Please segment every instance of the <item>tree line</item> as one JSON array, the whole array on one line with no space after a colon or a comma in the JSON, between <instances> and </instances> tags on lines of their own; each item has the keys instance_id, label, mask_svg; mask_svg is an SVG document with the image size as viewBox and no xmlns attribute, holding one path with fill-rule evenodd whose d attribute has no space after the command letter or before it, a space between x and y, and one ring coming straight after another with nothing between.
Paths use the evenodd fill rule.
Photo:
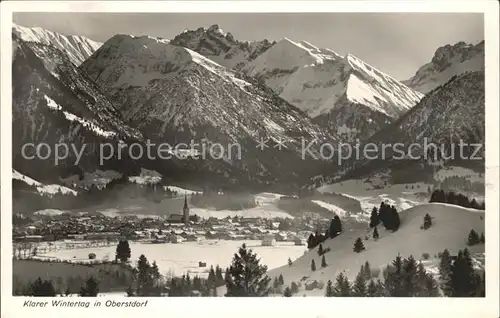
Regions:
<instances>
[{"instance_id":1,"label":"tree line","mask_svg":"<svg viewBox=\"0 0 500 318\"><path fill-rule=\"evenodd\" d=\"M468 208L472 208L480 210L485 210L485 202L478 203L475 198L470 199L466 196L462 194L453 192L453 191L446 192L443 190L436 190L432 192L429 202L433 202L446 203L460 206Z\"/></svg>"}]
</instances>

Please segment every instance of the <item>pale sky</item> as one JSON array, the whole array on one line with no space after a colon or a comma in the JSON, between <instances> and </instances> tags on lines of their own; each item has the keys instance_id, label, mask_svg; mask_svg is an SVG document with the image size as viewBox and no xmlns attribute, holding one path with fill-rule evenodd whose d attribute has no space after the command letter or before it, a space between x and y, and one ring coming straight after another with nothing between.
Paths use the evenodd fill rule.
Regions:
<instances>
[{"instance_id":1,"label":"pale sky","mask_svg":"<svg viewBox=\"0 0 500 318\"><path fill-rule=\"evenodd\" d=\"M420 66L429 62L438 47L462 41L475 44L484 39L484 28L483 15L476 13L250 13L44 13L14 13L13 22L27 27L36 26L69 35L83 35L93 40L103 42L116 34L147 35L171 39L186 29L192 30L216 24L225 32L230 32L237 40L247 41L267 39L273 41L286 37L296 41L305 40L318 47L328 48L342 55L350 53L401 81L411 77Z\"/></svg>"}]
</instances>

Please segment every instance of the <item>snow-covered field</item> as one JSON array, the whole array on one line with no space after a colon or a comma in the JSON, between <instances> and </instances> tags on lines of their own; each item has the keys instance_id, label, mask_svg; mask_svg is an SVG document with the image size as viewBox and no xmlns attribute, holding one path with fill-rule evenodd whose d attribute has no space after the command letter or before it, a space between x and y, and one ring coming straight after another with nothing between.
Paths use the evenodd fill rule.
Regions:
<instances>
[{"instance_id":1,"label":"snow-covered field","mask_svg":"<svg viewBox=\"0 0 500 318\"><path fill-rule=\"evenodd\" d=\"M176 275L181 275L187 272L201 276L207 276L211 265L215 266L218 265L224 268L228 266L241 244L246 243L247 247L253 250L261 259L261 263L267 265L269 269L275 268L283 265L287 263L289 257L294 260L303 255L306 250L306 246L294 246L292 242L279 242L274 246L261 246L261 241L240 241L209 240L198 242L185 242L178 244L166 243L162 244L142 243L131 243L131 249L132 259L135 263L141 254L144 254L150 262L156 261L160 270L163 274L172 273ZM111 246L107 247L98 247L67 250L60 250L40 255L40 258L54 258L66 260L81 261L88 261L88 253L95 253L98 260L106 259L113 260L117 246ZM198 267L198 261L207 262L207 267L203 268Z\"/></svg>"},{"instance_id":2,"label":"snow-covered field","mask_svg":"<svg viewBox=\"0 0 500 318\"><path fill-rule=\"evenodd\" d=\"M427 191L429 185L422 183L416 183L405 185L404 184L390 185L380 189L375 189L372 183L367 183L361 180L349 180L338 183L320 186L317 190L321 193L340 193L348 197L354 198L360 202L362 210L365 214L370 213L374 206L379 206L382 201L395 206L400 211L428 202Z\"/></svg>"}]
</instances>

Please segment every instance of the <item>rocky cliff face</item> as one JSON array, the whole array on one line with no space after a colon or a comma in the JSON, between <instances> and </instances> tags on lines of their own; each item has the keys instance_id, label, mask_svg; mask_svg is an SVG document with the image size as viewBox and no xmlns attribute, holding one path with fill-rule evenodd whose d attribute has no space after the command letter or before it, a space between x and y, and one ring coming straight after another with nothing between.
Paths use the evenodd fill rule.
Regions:
<instances>
[{"instance_id":1,"label":"rocky cliff face","mask_svg":"<svg viewBox=\"0 0 500 318\"><path fill-rule=\"evenodd\" d=\"M437 87L446 83L454 76L466 72L484 70L484 41L475 45L459 42L453 45L446 45L437 49L431 61L419 68L414 76L403 82L410 87L425 94L431 91Z\"/></svg>"},{"instance_id":2,"label":"rocky cliff face","mask_svg":"<svg viewBox=\"0 0 500 318\"><path fill-rule=\"evenodd\" d=\"M207 29L201 27L196 30L187 30L173 38L170 43L173 45L182 46L199 53L204 56L229 69L239 70L249 62L256 58L272 46L275 43L265 40L252 42L246 41L242 42L235 39L231 33L225 33L220 29L218 25L213 25Z\"/></svg>"}]
</instances>

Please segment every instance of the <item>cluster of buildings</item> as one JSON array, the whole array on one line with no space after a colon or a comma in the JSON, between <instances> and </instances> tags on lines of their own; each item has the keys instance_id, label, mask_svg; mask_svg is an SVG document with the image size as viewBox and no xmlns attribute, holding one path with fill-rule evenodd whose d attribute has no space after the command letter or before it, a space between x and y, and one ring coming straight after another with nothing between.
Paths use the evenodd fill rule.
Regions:
<instances>
[{"instance_id":1,"label":"cluster of buildings","mask_svg":"<svg viewBox=\"0 0 500 318\"><path fill-rule=\"evenodd\" d=\"M142 241L147 241L153 243L180 243L186 241L215 240L261 240L263 245L271 246L278 242L292 242L296 245L306 245L305 240L314 228L310 221L298 218L293 220L268 219L252 217L234 217L201 219L190 217L190 211L186 200L181 214L172 214L164 217L140 218L132 216L107 217L101 214L73 215L67 214L32 217L30 221L20 225L14 225L13 234L13 241L18 243L62 240L89 241L103 241L114 242L122 239ZM282 222L287 222L287 227L283 226Z\"/></svg>"}]
</instances>

